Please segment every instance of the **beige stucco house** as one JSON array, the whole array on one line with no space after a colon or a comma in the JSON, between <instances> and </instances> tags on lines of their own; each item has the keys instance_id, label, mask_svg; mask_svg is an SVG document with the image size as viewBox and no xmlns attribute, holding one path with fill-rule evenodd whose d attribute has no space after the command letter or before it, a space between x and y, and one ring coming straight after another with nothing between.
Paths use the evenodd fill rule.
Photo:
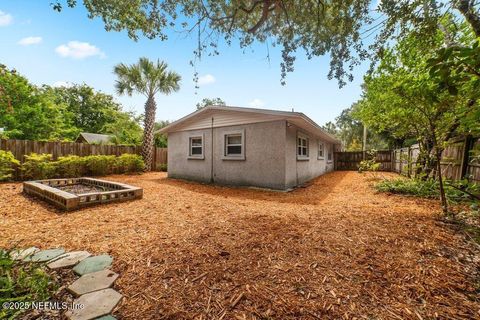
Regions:
<instances>
[{"instance_id":1,"label":"beige stucco house","mask_svg":"<svg viewBox=\"0 0 480 320\"><path fill-rule=\"evenodd\" d=\"M340 148L341 142L326 132L303 113L223 106L209 106L192 113L170 124L158 132L168 134L168 177L230 185L253 186L285 190L296 186L325 173L333 170L334 151Z\"/></svg>"}]
</instances>

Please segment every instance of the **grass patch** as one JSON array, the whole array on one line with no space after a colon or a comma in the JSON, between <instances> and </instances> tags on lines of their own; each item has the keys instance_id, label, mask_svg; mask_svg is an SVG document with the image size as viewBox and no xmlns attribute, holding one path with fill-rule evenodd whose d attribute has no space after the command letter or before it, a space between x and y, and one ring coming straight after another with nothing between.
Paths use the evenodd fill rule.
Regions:
<instances>
[{"instance_id":1,"label":"grass patch","mask_svg":"<svg viewBox=\"0 0 480 320\"><path fill-rule=\"evenodd\" d=\"M0 250L0 306L5 302L20 302L47 301L54 293L58 289L58 285L48 273L44 269L39 263L26 263L11 259L11 250ZM14 319L25 310L13 310L0 308L0 319Z\"/></svg>"}]
</instances>

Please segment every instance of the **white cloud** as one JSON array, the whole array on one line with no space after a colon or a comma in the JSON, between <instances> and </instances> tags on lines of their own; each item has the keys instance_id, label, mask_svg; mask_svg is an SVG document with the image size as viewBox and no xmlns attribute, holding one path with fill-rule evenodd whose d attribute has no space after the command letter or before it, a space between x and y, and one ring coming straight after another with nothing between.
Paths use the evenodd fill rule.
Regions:
<instances>
[{"instance_id":1,"label":"white cloud","mask_svg":"<svg viewBox=\"0 0 480 320\"><path fill-rule=\"evenodd\" d=\"M53 87L68 87L66 88L72 87L72 83L65 81L58 81L54 83L53 82Z\"/></svg>"},{"instance_id":2,"label":"white cloud","mask_svg":"<svg viewBox=\"0 0 480 320\"><path fill-rule=\"evenodd\" d=\"M264 106L265 106L265 104L261 99L255 98L255 99L249 102L248 105L250 107L256 108L260 108Z\"/></svg>"},{"instance_id":3,"label":"white cloud","mask_svg":"<svg viewBox=\"0 0 480 320\"><path fill-rule=\"evenodd\" d=\"M55 50L61 57L70 57L74 59L82 59L94 56L98 56L101 58L106 58L105 54L97 47L87 42L71 41L67 44L63 44L57 47Z\"/></svg>"},{"instance_id":4,"label":"white cloud","mask_svg":"<svg viewBox=\"0 0 480 320\"><path fill-rule=\"evenodd\" d=\"M13 17L9 14L6 13L2 11L0 11L0 26L5 26L10 25L13 21Z\"/></svg>"},{"instance_id":5,"label":"white cloud","mask_svg":"<svg viewBox=\"0 0 480 320\"><path fill-rule=\"evenodd\" d=\"M30 36L32 37L27 37L22 39L17 43L20 45L26 46L31 45L38 44L42 42L42 37L36 36Z\"/></svg>"},{"instance_id":6,"label":"white cloud","mask_svg":"<svg viewBox=\"0 0 480 320\"><path fill-rule=\"evenodd\" d=\"M207 85L212 84L216 82L216 78L214 76L210 74L205 74L207 75L200 76L198 79L198 84L201 85Z\"/></svg>"}]
</instances>

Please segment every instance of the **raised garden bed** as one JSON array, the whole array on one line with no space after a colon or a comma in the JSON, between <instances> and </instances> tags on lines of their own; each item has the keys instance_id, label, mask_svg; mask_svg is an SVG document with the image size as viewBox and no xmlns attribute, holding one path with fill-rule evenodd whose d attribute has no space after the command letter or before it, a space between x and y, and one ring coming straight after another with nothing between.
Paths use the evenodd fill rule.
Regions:
<instances>
[{"instance_id":1,"label":"raised garden bed","mask_svg":"<svg viewBox=\"0 0 480 320\"><path fill-rule=\"evenodd\" d=\"M85 206L116 201L122 201L134 199L138 199L143 197L143 189L126 184L91 178L71 178L67 179L52 179L23 182L23 191L27 194L40 198L64 210L74 210Z\"/></svg>"}]
</instances>

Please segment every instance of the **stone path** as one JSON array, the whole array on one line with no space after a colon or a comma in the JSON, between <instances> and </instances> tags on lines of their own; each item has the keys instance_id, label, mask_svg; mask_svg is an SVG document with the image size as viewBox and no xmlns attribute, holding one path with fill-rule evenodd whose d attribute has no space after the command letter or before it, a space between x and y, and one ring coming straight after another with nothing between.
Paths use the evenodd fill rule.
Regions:
<instances>
[{"instance_id":1,"label":"stone path","mask_svg":"<svg viewBox=\"0 0 480 320\"><path fill-rule=\"evenodd\" d=\"M122 295L111 287L119 275L109 269L113 261L112 257L108 255L91 256L90 252L84 251L65 252L62 248L43 250L31 246L30 248L13 251L10 255L16 260L21 260L27 262L39 262L46 263L48 268L52 269L67 268L73 267L73 271L81 276L69 286L68 290L77 298L73 301L73 305L82 306L81 308L68 310L65 314L67 319L76 320L116 320L110 314L122 299Z\"/></svg>"}]
</instances>

